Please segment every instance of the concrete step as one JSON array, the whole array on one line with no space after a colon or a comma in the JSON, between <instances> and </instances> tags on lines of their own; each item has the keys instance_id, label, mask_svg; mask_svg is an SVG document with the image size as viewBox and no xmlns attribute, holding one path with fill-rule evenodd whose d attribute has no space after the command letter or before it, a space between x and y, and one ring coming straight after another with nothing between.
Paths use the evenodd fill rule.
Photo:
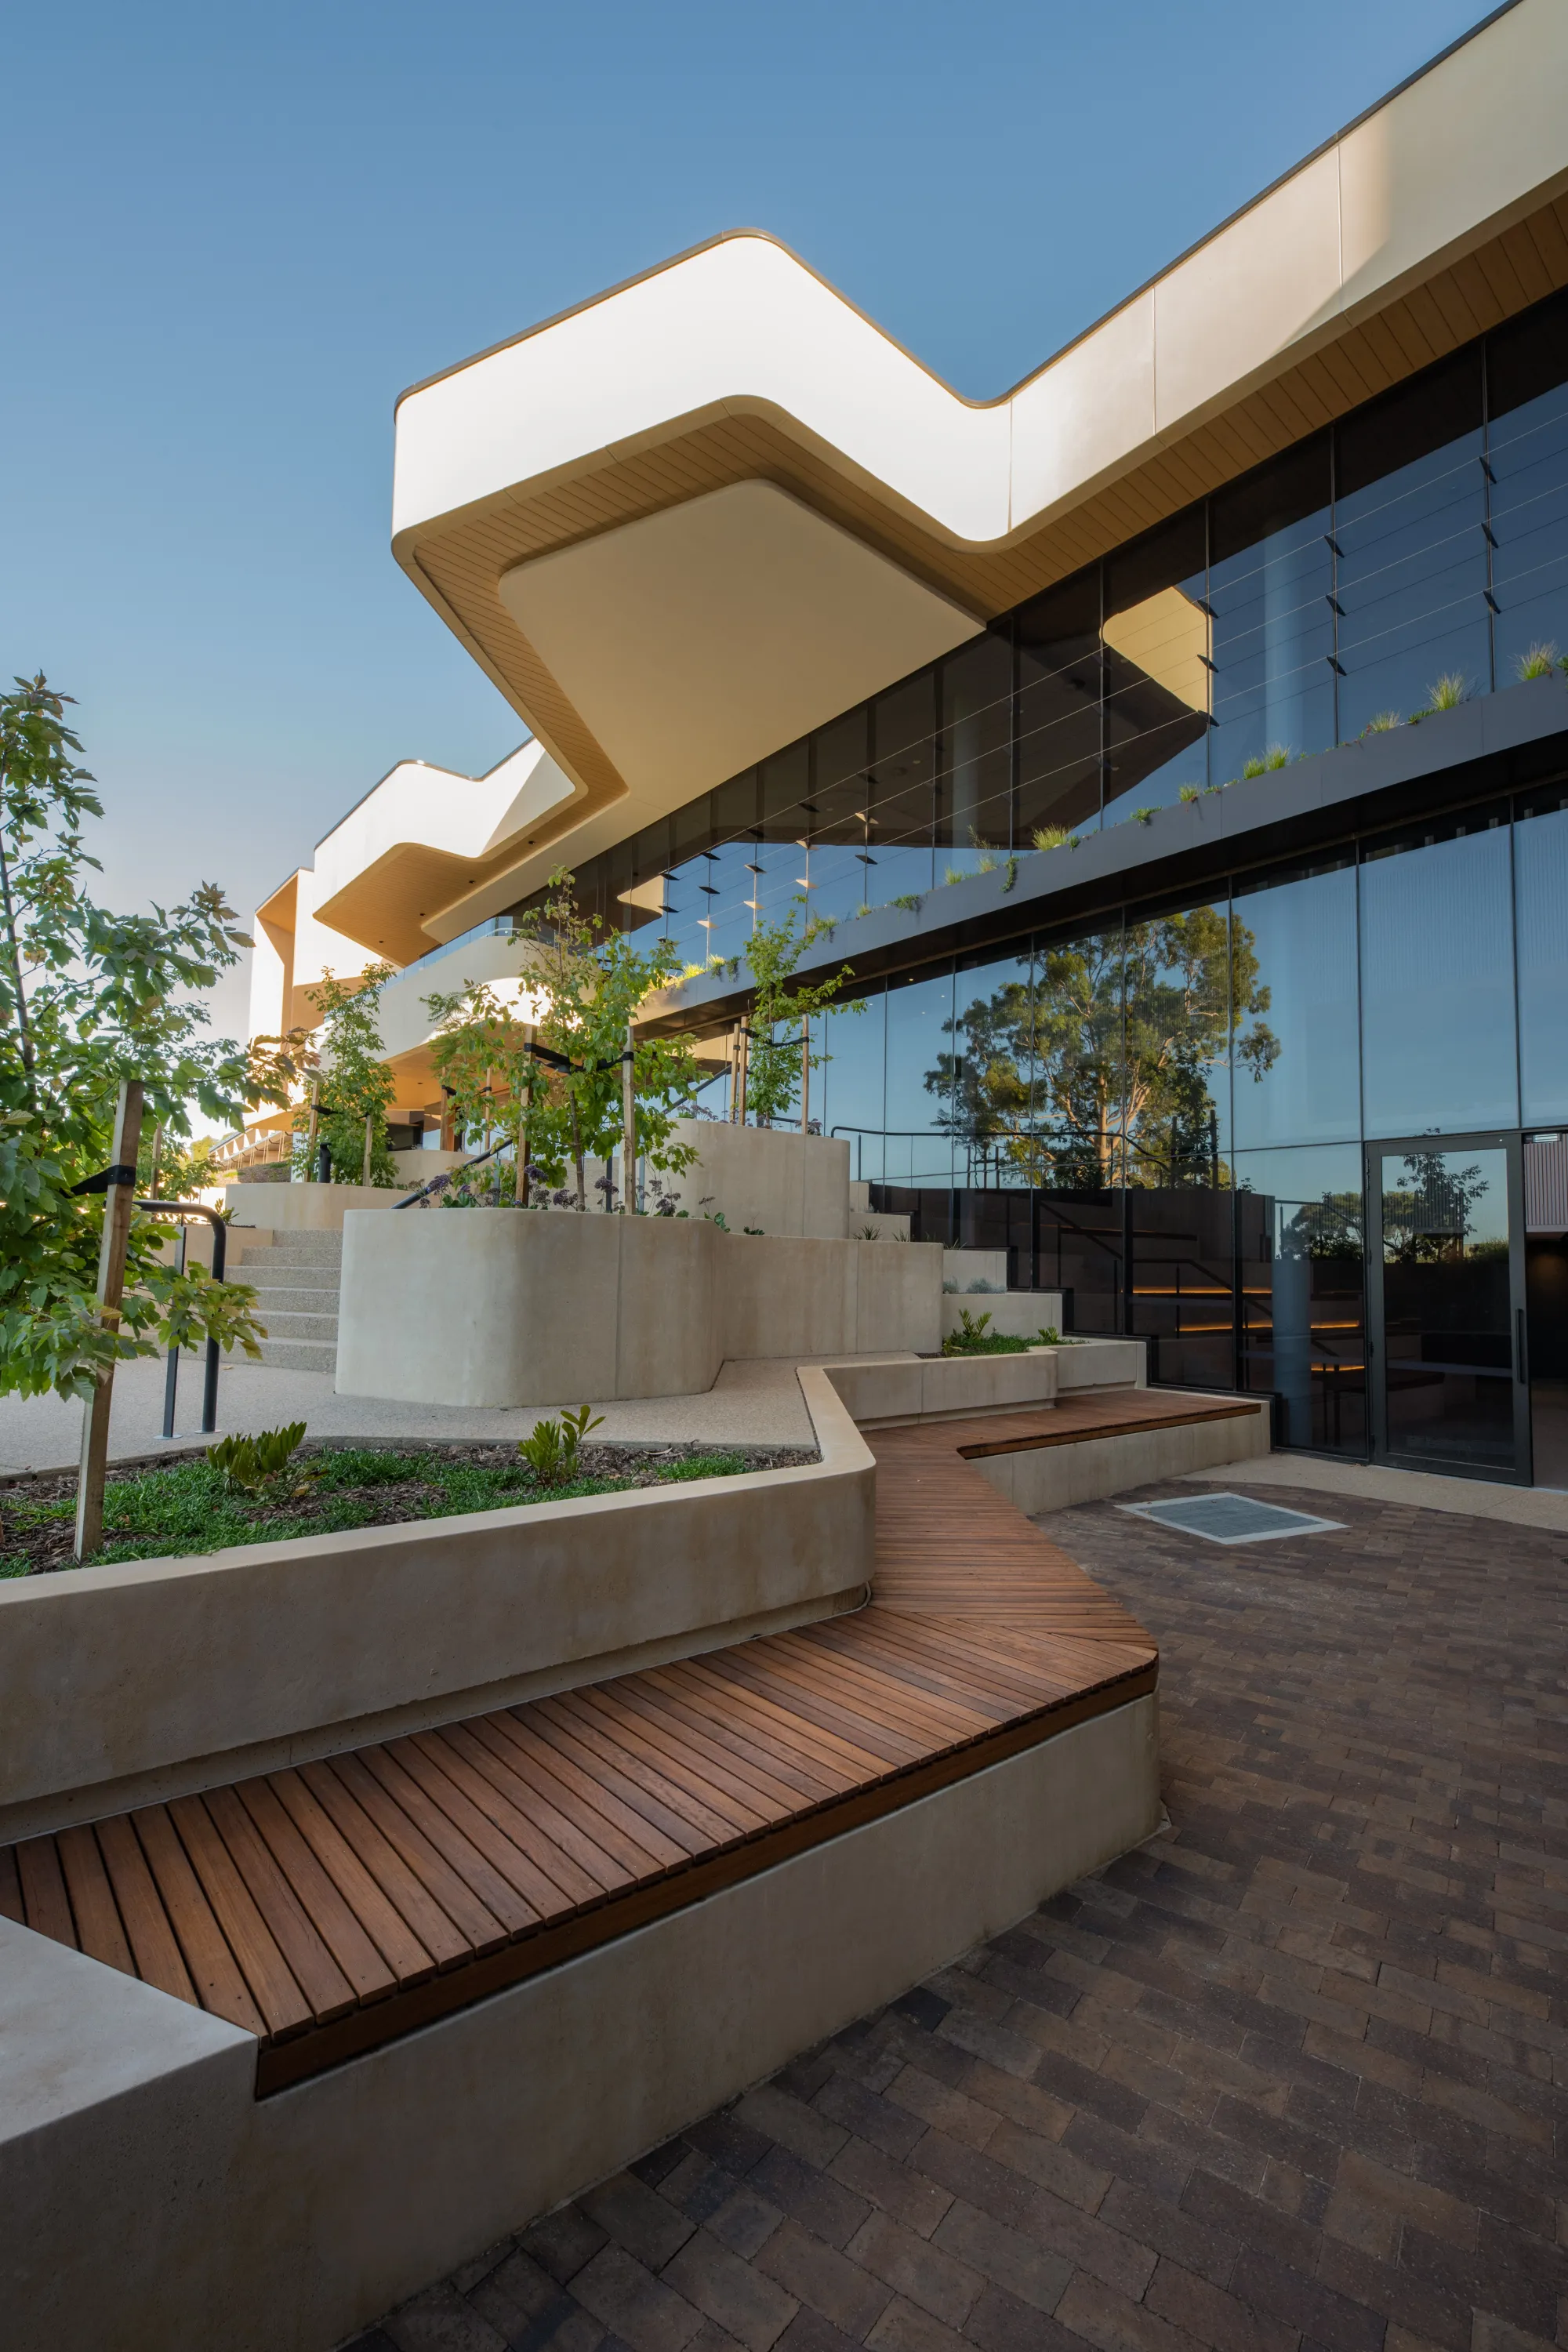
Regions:
<instances>
[{"instance_id":1,"label":"concrete step","mask_svg":"<svg viewBox=\"0 0 1568 2352\"><path fill-rule=\"evenodd\" d=\"M339 1232L281 1231L272 1234L264 1230L230 1226L231 1238L243 1245L243 1255L247 1262L256 1263L264 1255L271 1260L275 1252L278 1263L342 1265L342 1238Z\"/></svg>"},{"instance_id":2,"label":"concrete step","mask_svg":"<svg viewBox=\"0 0 1568 2352\"><path fill-rule=\"evenodd\" d=\"M269 1338L329 1343L335 1349L338 1331L338 1316L330 1312L276 1312L259 1307L258 1312Z\"/></svg>"},{"instance_id":3,"label":"concrete step","mask_svg":"<svg viewBox=\"0 0 1568 2352\"><path fill-rule=\"evenodd\" d=\"M263 1318L288 1313L316 1313L336 1316L339 1300L339 1289L318 1285L292 1286L258 1278L252 1283L258 1297L258 1311Z\"/></svg>"},{"instance_id":4,"label":"concrete step","mask_svg":"<svg viewBox=\"0 0 1568 2352\"><path fill-rule=\"evenodd\" d=\"M270 1338L260 1342L262 1363L275 1368L323 1372L331 1376L335 1373L337 1350L335 1340L318 1340Z\"/></svg>"}]
</instances>

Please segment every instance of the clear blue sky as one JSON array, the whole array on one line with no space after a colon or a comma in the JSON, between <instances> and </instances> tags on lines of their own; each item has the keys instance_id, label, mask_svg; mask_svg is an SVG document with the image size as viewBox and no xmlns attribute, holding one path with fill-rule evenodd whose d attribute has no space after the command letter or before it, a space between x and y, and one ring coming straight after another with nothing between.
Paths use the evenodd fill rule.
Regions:
<instances>
[{"instance_id":1,"label":"clear blue sky","mask_svg":"<svg viewBox=\"0 0 1568 2352\"><path fill-rule=\"evenodd\" d=\"M69 693L108 805L106 892L128 906L216 878L248 910L383 772L409 755L478 772L521 739L520 722L395 565L388 549L393 400L405 385L728 226L774 232L962 392L990 396L1015 381L1481 16L1476 0L793 0L793 5L502 5L492 0L269 0L266 6L48 3L8 16L0 188L7 264L0 415L0 674L42 667ZM242 1019L238 991L223 991L223 1026Z\"/></svg>"}]
</instances>

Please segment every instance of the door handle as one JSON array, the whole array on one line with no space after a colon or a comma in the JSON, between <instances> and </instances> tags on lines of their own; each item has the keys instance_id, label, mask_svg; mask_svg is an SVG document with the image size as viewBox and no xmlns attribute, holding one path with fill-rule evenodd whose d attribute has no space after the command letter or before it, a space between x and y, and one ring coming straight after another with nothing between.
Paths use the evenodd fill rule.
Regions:
<instances>
[{"instance_id":1,"label":"door handle","mask_svg":"<svg viewBox=\"0 0 1568 2352\"><path fill-rule=\"evenodd\" d=\"M1525 1308L1516 1308L1516 1378L1521 1384L1528 1386L1529 1378L1526 1337L1526 1324Z\"/></svg>"}]
</instances>

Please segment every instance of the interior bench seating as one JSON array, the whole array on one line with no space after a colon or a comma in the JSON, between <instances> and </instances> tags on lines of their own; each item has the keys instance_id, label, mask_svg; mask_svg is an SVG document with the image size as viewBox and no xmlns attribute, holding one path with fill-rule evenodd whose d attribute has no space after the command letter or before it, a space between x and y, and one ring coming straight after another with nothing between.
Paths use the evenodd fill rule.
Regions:
<instances>
[{"instance_id":1,"label":"interior bench seating","mask_svg":"<svg viewBox=\"0 0 1568 2352\"><path fill-rule=\"evenodd\" d=\"M980 1419L877 1431L877 1532L873 1596L858 1612L0 1848L0 1913L247 2028L258 2038L258 2095L300 2081L1153 1690L1158 1655L1149 1634L977 1472L964 1456L1115 1434L1154 1422L1217 1417L1250 1409L1131 1390Z\"/></svg>"}]
</instances>

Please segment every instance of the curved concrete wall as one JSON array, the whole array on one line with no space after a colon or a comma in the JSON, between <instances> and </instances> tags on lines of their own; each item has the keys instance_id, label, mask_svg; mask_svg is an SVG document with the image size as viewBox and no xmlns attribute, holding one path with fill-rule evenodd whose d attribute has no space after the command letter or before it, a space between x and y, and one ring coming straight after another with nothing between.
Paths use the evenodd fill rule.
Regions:
<instances>
[{"instance_id":1,"label":"curved concrete wall","mask_svg":"<svg viewBox=\"0 0 1568 2352\"><path fill-rule=\"evenodd\" d=\"M823 1458L802 1467L247 1547L211 1555L85 1569L0 1582L0 1843L297 1762L857 1607L872 1570L874 1467L870 1454L824 1374L807 1368L800 1376Z\"/></svg>"},{"instance_id":2,"label":"curved concrete wall","mask_svg":"<svg viewBox=\"0 0 1568 2352\"><path fill-rule=\"evenodd\" d=\"M941 1251L937 1246L726 1233L705 1220L471 1209L345 1217L336 1387L345 1394L447 1404L519 1406L696 1393L710 1388L725 1358L805 1357L935 1349L941 1344Z\"/></svg>"}]
</instances>

